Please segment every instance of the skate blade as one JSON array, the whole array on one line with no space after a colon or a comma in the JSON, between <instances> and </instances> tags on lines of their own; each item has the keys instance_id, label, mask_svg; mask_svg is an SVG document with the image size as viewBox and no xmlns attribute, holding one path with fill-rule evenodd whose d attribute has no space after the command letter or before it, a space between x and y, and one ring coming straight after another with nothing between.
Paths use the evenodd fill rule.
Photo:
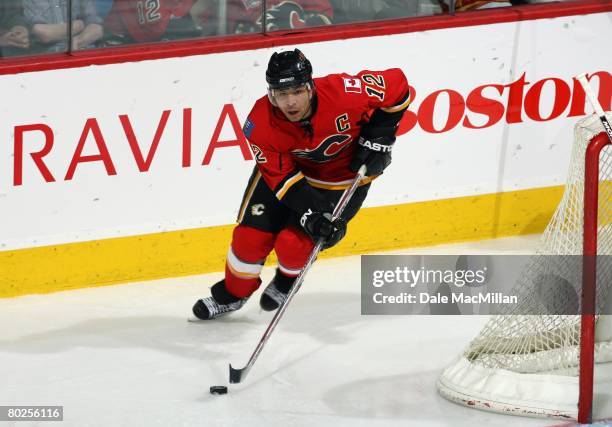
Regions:
<instances>
[{"instance_id":1,"label":"skate blade","mask_svg":"<svg viewBox=\"0 0 612 427\"><path fill-rule=\"evenodd\" d=\"M193 314L192 313L189 317L188 315L187 321L190 323L196 323L203 322L207 321L205 319L201 319L197 317ZM209 320L211 319L206 319Z\"/></svg>"}]
</instances>

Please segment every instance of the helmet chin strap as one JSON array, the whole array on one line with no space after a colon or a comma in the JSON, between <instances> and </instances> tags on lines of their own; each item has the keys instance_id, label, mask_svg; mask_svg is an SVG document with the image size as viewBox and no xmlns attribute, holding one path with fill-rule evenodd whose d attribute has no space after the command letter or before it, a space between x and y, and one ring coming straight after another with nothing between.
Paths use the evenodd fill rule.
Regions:
<instances>
[{"instance_id":1,"label":"helmet chin strap","mask_svg":"<svg viewBox=\"0 0 612 427\"><path fill-rule=\"evenodd\" d=\"M314 91L314 87L310 84L312 83L307 83L308 87L309 105L302 117L298 120L300 121L304 120L307 116L311 115L312 111L312 102Z\"/></svg>"},{"instance_id":2,"label":"helmet chin strap","mask_svg":"<svg viewBox=\"0 0 612 427\"><path fill-rule=\"evenodd\" d=\"M273 93L272 94L273 89L268 88L268 98L270 102L274 107L278 107L278 106L274 98Z\"/></svg>"},{"instance_id":3,"label":"helmet chin strap","mask_svg":"<svg viewBox=\"0 0 612 427\"><path fill-rule=\"evenodd\" d=\"M309 105L306 111L302 117L301 116L300 121L304 120L312 115L312 103L310 99L309 101Z\"/></svg>"},{"instance_id":4,"label":"helmet chin strap","mask_svg":"<svg viewBox=\"0 0 612 427\"><path fill-rule=\"evenodd\" d=\"M315 94L315 89L314 85L311 81L308 85L310 89L309 92L309 107L307 111L308 114L312 115L313 111L313 101Z\"/></svg>"},{"instance_id":5,"label":"helmet chin strap","mask_svg":"<svg viewBox=\"0 0 612 427\"><path fill-rule=\"evenodd\" d=\"M307 86L310 86L310 90L308 92L308 107L302 116L298 121L299 122L300 122L305 119L312 114L312 96L314 92L314 90L310 84Z\"/></svg>"}]
</instances>

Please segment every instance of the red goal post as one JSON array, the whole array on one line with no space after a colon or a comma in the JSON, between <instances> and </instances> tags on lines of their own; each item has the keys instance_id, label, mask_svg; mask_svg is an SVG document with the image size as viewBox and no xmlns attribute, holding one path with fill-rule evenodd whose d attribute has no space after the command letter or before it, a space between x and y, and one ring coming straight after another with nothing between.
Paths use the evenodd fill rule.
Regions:
<instances>
[{"instance_id":1,"label":"red goal post","mask_svg":"<svg viewBox=\"0 0 612 427\"><path fill-rule=\"evenodd\" d=\"M599 214L599 194L601 190L603 198L601 203L606 204L612 203L608 188L612 184L605 179L602 184L604 188L600 190L600 170L606 176L606 171L600 169L611 168L602 157L602 153L605 147L612 143L612 130L610 124L584 74L577 77L602 124L605 131L597 135L590 141L585 154L584 212L583 251L583 282L580 357L578 422L583 423L591 423L594 381L595 327L596 323L597 269ZM603 228L609 225L605 223L610 218L603 218Z\"/></svg>"}]
</instances>

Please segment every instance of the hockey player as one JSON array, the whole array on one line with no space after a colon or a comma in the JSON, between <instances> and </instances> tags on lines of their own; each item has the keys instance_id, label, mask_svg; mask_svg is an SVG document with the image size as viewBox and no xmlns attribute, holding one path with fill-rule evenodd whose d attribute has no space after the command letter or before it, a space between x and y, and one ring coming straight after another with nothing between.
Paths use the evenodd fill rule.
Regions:
<instances>
[{"instance_id":1,"label":"hockey player","mask_svg":"<svg viewBox=\"0 0 612 427\"><path fill-rule=\"evenodd\" d=\"M260 272L269 253L274 249L278 259L277 274L261 295L260 304L265 311L273 311L282 304L318 239L324 238L324 249L332 247L344 237L348 223L361 207L372 181L390 164L397 125L410 102L409 87L404 73L399 69L380 71L362 71L356 75L335 74L313 79L311 64L299 49L272 54L266 73L269 93L256 102L247 119L243 129L255 156L256 166L246 188L225 266L225 277L211 288L212 296L198 300L194 306L192 320L212 318L240 309L261 284ZM367 176L356 191L341 217L331 222L331 214L344 189L348 187L362 163L367 166Z\"/></svg>"}]
</instances>

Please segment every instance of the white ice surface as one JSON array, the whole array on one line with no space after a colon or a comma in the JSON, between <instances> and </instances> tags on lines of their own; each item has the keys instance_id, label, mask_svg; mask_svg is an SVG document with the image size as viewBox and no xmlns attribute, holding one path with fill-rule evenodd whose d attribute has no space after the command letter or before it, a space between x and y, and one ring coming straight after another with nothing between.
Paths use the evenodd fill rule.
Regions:
<instances>
[{"instance_id":1,"label":"white ice surface","mask_svg":"<svg viewBox=\"0 0 612 427\"><path fill-rule=\"evenodd\" d=\"M489 413L458 406L439 397L434 384L442 368L459 353L485 322L485 316L364 316L360 315L359 256L318 261L244 383L231 386L227 396L209 395L210 385L228 385L228 363L243 367L273 314L259 311L257 293L242 310L225 318L193 325L185 320L195 300L209 294L209 287L221 277L221 273L0 300L0 405L64 405L64 426L504 426L539 426L563 424L557 421L516 417ZM401 253L446 253L453 254L484 253L530 253L538 236L530 236L396 252ZM610 389L598 397L596 418L612 417ZM272 277L273 268L264 269L264 284ZM38 424L18 423L18 427Z\"/></svg>"}]
</instances>

